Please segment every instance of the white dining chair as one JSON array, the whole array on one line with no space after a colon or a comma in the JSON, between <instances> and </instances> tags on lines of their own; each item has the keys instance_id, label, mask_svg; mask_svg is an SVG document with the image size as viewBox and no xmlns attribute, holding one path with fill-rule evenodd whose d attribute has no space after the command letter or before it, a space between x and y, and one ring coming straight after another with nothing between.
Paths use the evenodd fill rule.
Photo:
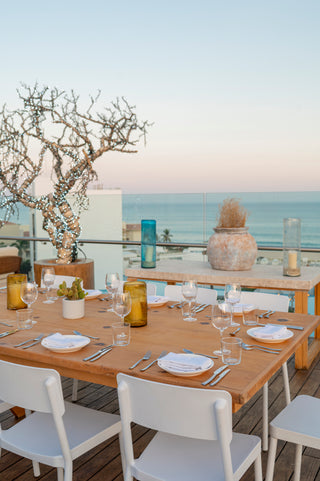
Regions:
<instances>
[{"instance_id":1,"label":"white dining chair","mask_svg":"<svg viewBox=\"0 0 320 481\"><path fill-rule=\"evenodd\" d=\"M214 289L210 289L202 287L198 287L196 302L199 303L212 304L212 305L216 304L217 300L217 293ZM165 285L164 295L172 301L183 301L184 299L182 294L181 285Z\"/></svg>"},{"instance_id":2,"label":"white dining chair","mask_svg":"<svg viewBox=\"0 0 320 481\"><path fill-rule=\"evenodd\" d=\"M245 291L241 293L240 303L245 304L251 304L260 309L266 309L283 312L287 312L289 308L289 303L290 301L289 296L265 293L249 292ZM263 451L268 451L268 427L269 423L268 416L268 382L266 382L263 387L263 409L262 422L263 426L262 445ZM287 365L286 362L282 364L282 371L286 404L290 404L290 389Z\"/></svg>"},{"instance_id":3,"label":"white dining chair","mask_svg":"<svg viewBox=\"0 0 320 481\"><path fill-rule=\"evenodd\" d=\"M123 438L124 480L130 481L134 478L143 481L181 481L232 481L239 480L250 466L254 464L256 481L262 481L261 458L261 442L259 437L232 432L232 402L231 395L224 391L199 389L158 383L121 374L117 374L118 392ZM131 431L131 422L158 431L139 457L134 458Z\"/></svg>"},{"instance_id":4,"label":"white dining chair","mask_svg":"<svg viewBox=\"0 0 320 481\"><path fill-rule=\"evenodd\" d=\"M0 395L2 399L14 405L18 405L34 412L7 430L0 430L0 446L15 454L58 468L58 481L72 481L73 460L115 435L119 434L121 430L121 425L119 416L64 402L60 377L59 373L54 370L38 368L0 361Z\"/></svg>"},{"instance_id":5,"label":"white dining chair","mask_svg":"<svg viewBox=\"0 0 320 481\"><path fill-rule=\"evenodd\" d=\"M302 451L303 446L320 450L320 399L310 396L302 395L297 397L276 416L270 424L270 445L267 464L266 481L272 481L274 472L275 461L277 445L278 440L295 443L296 445L295 456L294 481L299 481L301 469Z\"/></svg>"},{"instance_id":6,"label":"white dining chair","mask_svg":"<svg viewBox=\"0 0 320 481\"><path fill-rule=\"evenodd\" d=\"M60 285L63 281L65 281L68 288L70 288L71 287L73 282L76 278L77 277L60 275L55 275L54 281L53 288L58 289ZM45 286L43 282L43 280L41 280L41 288L45 288ZM83 286L83 282L81 282L81 286Z\"/></svg>"}]
</instances>

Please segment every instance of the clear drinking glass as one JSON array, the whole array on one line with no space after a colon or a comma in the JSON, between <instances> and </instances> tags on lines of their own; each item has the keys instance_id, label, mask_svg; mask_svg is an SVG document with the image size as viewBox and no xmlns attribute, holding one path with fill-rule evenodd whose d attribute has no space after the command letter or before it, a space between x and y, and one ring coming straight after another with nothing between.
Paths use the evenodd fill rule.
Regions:
<instances>
[{"instance_id":1,"label":"clear drinking glass","mask_svg":"<svg viewBox=\"0 0 320 481\"><path fill-rule=\"evenodd\" d=\"M217 304L212 306L212 313L211 322L213 326L214 327L218 329L220 333L220 345L223 334L224 330L231 326L231 313L229 312L225 312L223 309L223 304ZM215 355L222 356L222 350L215 350L214 353Z\"/></svg>"},{"instance_id":2,"label":"clear drinking glass","mask_svg":"<svg viewBox=\"0 0 320 481\"><path fill-rule=\"evenodd\" d=\"M192 280L188 281L185 281L182 285L182 294L185 300L188 301L189 305L189 315L185 317L184 318L185 321L192 322L197 320L192 309L192 304L195 300L197 295L198 287L196 282Z\"/></svg>"},{"instance_id":3,"label":"clear drinking glass","mask_svg":"<svg viewBox=\"0 0 320 481\"><path fill-rule=\"evenodd\" d=\"M118 273L108 273L107 275L106 273L105 284L106 288L109 293L111 293L112 301L112 307L107 310L111 312L116 312L115 309L115 295L118 291L120 286L120 277Z\"/></svg>"},{"instance_id":4,"label":"clear drinking glass","mask_svg":"<svg viewBox=\"0 0 320 481\"><path fill-rule=\"evenodd\" d=\"M28 312L30 312L30 321L33 325L37 323L37 321L32 320L32 323L31 320L31 316L32 312L31 305L37 300L38 296L38 291L36 283L32 282L26 282L21 284L20 292L20 296L22 300L28 307Z\"/></svg>"},{"instance_id":5,"label":"clear drinking glass","mask_svg":"<svg viewBox=\"0 0 320 481\"><path fill-rule=\"evenodd\" d=\"M114 299L114 312L120 317L121 317L122 322L124 323L124 318L131 310L132 303L131 302L131 297L129 292L121 293L119 292L115 294Z\"/></svg>"},{"instance_id":6,"label":"clear drinking glass","mask_svg":"<svg viewBox=\"0 0 320 481\"><path fill-rule=\"evenodd\" d=\"M233 306L238 303L240 302L241 292L241 288L240 284L234 283L230 284L226 284L224 294L225 300L225 302L229 305L231 314L231 325L232 327L237 326L239 326L239 324L234 322L233 319Z\"/></svg>"},{"instance_id":7,"label":"clear drinking glass","mask_svg":"<svg viewBox=\"0 0 320 481\"><path fill-rule=\"evenodd\" d=\"M45 286L47 291L54 285L55 277L55 271L53 267L43 267L41 273L41 286ZM42 303L52 303L55 301L48 299L47 299Z\"/></svg>"}]
</instances>

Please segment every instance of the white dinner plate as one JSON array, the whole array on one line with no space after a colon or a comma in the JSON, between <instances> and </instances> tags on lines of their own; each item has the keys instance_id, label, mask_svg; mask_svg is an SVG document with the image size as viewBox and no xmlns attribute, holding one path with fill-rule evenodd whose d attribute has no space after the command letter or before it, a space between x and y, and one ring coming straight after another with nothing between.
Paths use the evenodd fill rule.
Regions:
<instances>
[{"instance_id":1,"label":"white dinner plate","mask_svg":"<svg viewBox=\"0 0 320 481\"><path fill-rule=\"evenodd\" d=\"M157 362L159 367L169 373L176 376L185 377L192 377L200 375L204 373L213 367L214 363L212 359L207 358L207 357L194 354L184 354L180 353L176 355L178 359L178 355L179 357L179 361L181 358L181 362L186 362L188 358L192 357L192 358L196 359L198 358L202 360L205 359L210 361L210 363L206 368L192 371L185 372L172 369L162 365L161 359L160 358Z\"/></svg>"},{"instance_id":2,"label":"white dinner plate","mask_svg":"<svg viewBox=\"0 0 320 481\"><path fill-rule=\"evenodd\" d=\"M58 345L51 346L47 338L42 339L41 344L45 348L54 352L61 353L66 353L78 351L90 343L90 339L89 338L85 336L73 335L63 335L64 340L65 342L70 341L70 343L74 343L75 344L69 347L65 347L62 344L60 348Z\"/></svg>"},{"instance_id":3,"label":"white dinner plate","mask_svg":"<svg viewBox=\"0 0 320 481\"><path fill-rule=\"evenodd\" d=\"M165 305L169 300L169 298L164 296L147 296L147 301L148 307L159 307Z\"/></svg>"},{"instance_id":4,"label":"white dinner plate","mask_svg":"<svg viewBox=\"0 0 320 481\"><path fill-rule=\"evenodd\" d=\"M293 336L293 332L288 329L284 336L280 338L272 339L263 338L259 337L259 330L264 328L262 327L256 327L248 330L247 333L250 337L260 342L267 343L280 343L286 341L292 337Z\"/></svg>"},{"instance_id":5,"label":"white dinner plate","mask_svg":"<svg viewBox=\"0 0 320 481\"><path fill-rule=\"evenodd\" d=\"M84 291L88 294L85 296L85 300L89 300L94 299L103 293L99 290L93 290L87 289Z\"/></svg>"}]
</instances>

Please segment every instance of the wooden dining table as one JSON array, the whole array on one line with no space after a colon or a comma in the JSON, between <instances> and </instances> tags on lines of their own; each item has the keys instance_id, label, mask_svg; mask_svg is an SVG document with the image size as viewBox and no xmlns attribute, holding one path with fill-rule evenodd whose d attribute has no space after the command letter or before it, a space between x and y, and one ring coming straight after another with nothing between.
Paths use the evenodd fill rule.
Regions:
<instances>
[{"instance_id":1,"label":"wooden dining table","mask_svg":"<svg viewBox=\"0 0 320 481\"><path fill-rule=\"evenodd\" d=\"M110 306L110 302L97 299L85 301L85 317L75 320L63 319L62 314L62 304L60 298L53 304L44 304L45 295L41 294L33 306L34 318L37 322L30 330L20 330L9 336L0 338L0 360L40 367L56 369L61 375L113 387L117 385L116 376L120 372L153 381L205 389L222 389L230 392L233 400L233 410L236 411L249 400L297 349L320 324L320 317L305 314L289 313L274 313L269 320L279 325L278 318L287 318L292 325L302 326L304 330L292 330L293 336L287 341L275 344L255 343L264 346L281 348L280 354L271 354L257 350L247 351L243 350L241 364L231 366L231 371L214 387L201 385L223 362L220 358L214 360L214 366L206 372L193 377L175 376L161 369L156 363L144 372L139 371L147 362L143 362L133 370L128 368L144 355L148 349L152 351L150 361L155 360L164 349L170 352L181 353L183 348L209 355L219 347L219 332L211 324L209 307L198 313L196 322L183 321L181 309L169 307L170 303L160 307L148 308L148 324L143 327L131 328L131 340L128 346L116 347L95 362L82 361L105 345L112 344L112 324L119 321L117 315L107 310ZM71 334L75 330L98 338L77 352L57 353L43 347L40 343L28 349L13 346L28 339L35 338L41 334L48 335L52 333ZM6 309L6 294L0 292L0 320L14 324L17 312ZM247 334L248 326L242 326L238 335L245 343L252 343L253 339ZM11 328L0 325L0 333Z\"/></svg>"}]
</instances>

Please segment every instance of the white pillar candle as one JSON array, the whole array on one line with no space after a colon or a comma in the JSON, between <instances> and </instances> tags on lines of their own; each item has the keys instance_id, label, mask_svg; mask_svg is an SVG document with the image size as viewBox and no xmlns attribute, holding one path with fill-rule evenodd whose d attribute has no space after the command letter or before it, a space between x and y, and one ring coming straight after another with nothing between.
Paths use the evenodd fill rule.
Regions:
<instances>
[{"instance_id":1,"label":"white pillar candle","mask_svg":"<svg viewBox=\"0 0 320 481\"><path fill-rule=\"evenodd\" d=\"M289 251L288 254L288 269L291 270L296 270L297 268L297 252L295 251Z\"/></svg>"},{"instance_id":2,"label":"white pillar candle","mask_svg":"<svg viewBox=\"0 0 320 481\"><path fill-rule=\"evenodd\" d=\"M152 246L147 246L146 248L145 257L145 261L148 262L152 262L153 260L153 251L154 247Z\"/></svg>"}]
</instances>

